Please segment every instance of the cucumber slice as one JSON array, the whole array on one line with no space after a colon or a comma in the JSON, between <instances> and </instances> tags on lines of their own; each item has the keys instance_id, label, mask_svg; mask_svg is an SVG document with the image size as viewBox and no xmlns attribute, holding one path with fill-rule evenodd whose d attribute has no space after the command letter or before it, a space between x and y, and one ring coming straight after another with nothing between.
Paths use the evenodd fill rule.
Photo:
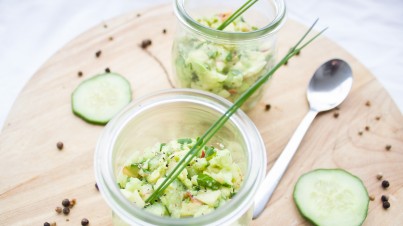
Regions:
<instances>
[{"instance_id":1,"label":"cucumber slice","mask_svg":"<svg viewBox=\"0 0 403 226\"><path fill-rule=\"evenodd\" d=\"M342 169L317 169L302 175L298 180L294 188L294 200L298 209L303 217L310 221L315 225L324 226L354 226L361 225L364 221L367 215L369 202L369 197L366 188L361 180L357 177Z\"/></svg>"},{"instance_id":2,"label":"cucumber slice","mask_svg":"<svg viewBox=\"0 0 403 226\"><path fill-rule=\"evenodd\" d=\"M123 76L113 73L103 73L95 76L82 82L74 91L72 95L72 107L73 113L89 123L104 125L119 111L131 101L131 88L129 83Z\"/></svg>"}]
</instances>

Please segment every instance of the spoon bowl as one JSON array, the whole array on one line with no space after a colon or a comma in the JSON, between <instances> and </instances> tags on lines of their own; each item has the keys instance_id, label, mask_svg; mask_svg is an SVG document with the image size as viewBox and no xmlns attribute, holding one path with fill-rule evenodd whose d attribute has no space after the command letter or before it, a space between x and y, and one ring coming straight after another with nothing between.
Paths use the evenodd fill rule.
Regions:
<instances>
[{"instance_id":1,"label":"spoon bowl","mask_svg":"<svg viewBox=\"0 0 403 226\"><path fill-rule=\"evenodd\" d=\"M321 65L315 72L309 83L307 91L307 98L310 106L309 111L300 124L292 136L286 147L278 158L261 185L255 197L255 208L253 214L253 218L255 219L261 214L286 170L305 134L313 120L319 112L331 110L336 107L344 101L351 89L353 80L352 71L350 67L345 61L338 59L332 59Z\"/></svg>"},{"instance_id":2,"label":"spoon bowl","mask_svg":"<svg viewBox=\"0 0 403 226\"><path fill-rule=\"evenodd\" d=\"M317 69L309 83L307 91L307 98L309 102L310 108L319 111L326 111L334 108L340 104L347 96L352 86L352 71L349 65L345 61L338 59L330 60L323 64Z\"/></svg>"}]
</instances>

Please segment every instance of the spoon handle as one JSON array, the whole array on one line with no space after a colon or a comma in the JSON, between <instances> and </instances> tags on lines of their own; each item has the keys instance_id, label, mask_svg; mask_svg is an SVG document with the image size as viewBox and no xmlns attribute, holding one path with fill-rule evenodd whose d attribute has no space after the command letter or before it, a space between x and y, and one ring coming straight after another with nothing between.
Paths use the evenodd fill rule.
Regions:
<instances>
[{"instance_id":1,"label":"spoon handle","mask_svg":"<svg viewBox=\"0 0 403 226\"><path fill-rule=\"evenodd\" d=\"M259 189L255 197L255 208L253 214L253 219L256 219L261 213L264 209L266 205L273 193L287 168L304 136L316 115L319 113L317 111L310 109L292 136L286 147L276 161L264 180Z\"/></svg>"}]
</instances>

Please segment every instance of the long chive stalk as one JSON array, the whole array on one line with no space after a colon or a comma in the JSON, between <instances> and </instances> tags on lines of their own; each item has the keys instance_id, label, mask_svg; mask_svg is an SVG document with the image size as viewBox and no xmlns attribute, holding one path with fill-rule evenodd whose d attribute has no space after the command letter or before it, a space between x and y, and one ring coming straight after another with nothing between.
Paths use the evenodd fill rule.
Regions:
<instances>
[{"instance_id":1,"label":"long chive stalk","mask_svg":"<svg viewBox=\"0 0 403 226\"><path fill-rule=\"evenodd\" d=\"M261 77L244 93L233 104L202 136L197 139L196 143L185 156L181 159L173 170L168 174L166 178L151 195L146 201L146 203L153 203L161 194L178 176L183 170L215 134L243 104L246 100L268 80L278 69L290 59L298 53L324 32L327 28L323 29L317 34L302 45L301 44L316 24L318 20L318 18L311 26L307 31L301 38L290 50L269 72Z\"/></svg>"},{"instance_id":2,"label":"long chive stalk","mask_svg":"<svg viewBox=\"0 0 403 226\"><path fill-rule=\"evenodd\" d=\"M238 17L242 14L254 4L259 0L249 0L245 3L238 9L229 17L216 29L218 30L222 30L230 24Z\"/></svg>"}]
</instances>

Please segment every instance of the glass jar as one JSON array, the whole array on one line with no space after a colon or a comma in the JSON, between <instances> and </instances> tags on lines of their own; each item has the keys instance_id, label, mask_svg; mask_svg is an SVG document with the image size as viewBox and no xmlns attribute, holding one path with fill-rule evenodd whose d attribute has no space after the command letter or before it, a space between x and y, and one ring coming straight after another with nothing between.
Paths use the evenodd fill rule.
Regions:
<instances>
[{"instance_id":1,"label":"glass jar","mask_svg":"<svg viewBox=\"0 0 403 226\"><path fill-rule=\"evenodd\" d=\"M263 141L256 127L243 111L237 111L213 137L208 145L222 144L226 148L232 151L232 156L235 162L239 165L244 176L242 186L234 197L227 203L208 214L199 217L185 218L174 218L157 216L138 207L134 203L130 203L122 194L117 184L117 178L128 157L132 156L157 143L184 137L200 137L229 107L231 103L223 98L207 92L190 89L172 89L152 94L137 100L132 103L107 124L97 144L95 155L95 173L97 184L102 195L113 211L113 225L248 225L252 218L252 210L253 198L264 177L266 170L266 153Z\"/></svg>"},{"instance_id":2,"label":"glass jar","mask_svg":"<svg viewBox=\"0 0 403 226\"><path fill-rule=\"evenodd\" d=\"M172 54L173 72L175 87L200 89L217 94L233 102L237 99L260 77L266 73L275 65L276 35L285 20L285 5L283 0L261 0L256 3L234 22L223 31L215 30L229 15L247 1L243 0L223 1L219 0L175 0L174 10L179 23L174 40ZM253 94L241 108L246 111L254 107L262 97L265 86L263 86Z\"/></svg>"}]
</instances>

